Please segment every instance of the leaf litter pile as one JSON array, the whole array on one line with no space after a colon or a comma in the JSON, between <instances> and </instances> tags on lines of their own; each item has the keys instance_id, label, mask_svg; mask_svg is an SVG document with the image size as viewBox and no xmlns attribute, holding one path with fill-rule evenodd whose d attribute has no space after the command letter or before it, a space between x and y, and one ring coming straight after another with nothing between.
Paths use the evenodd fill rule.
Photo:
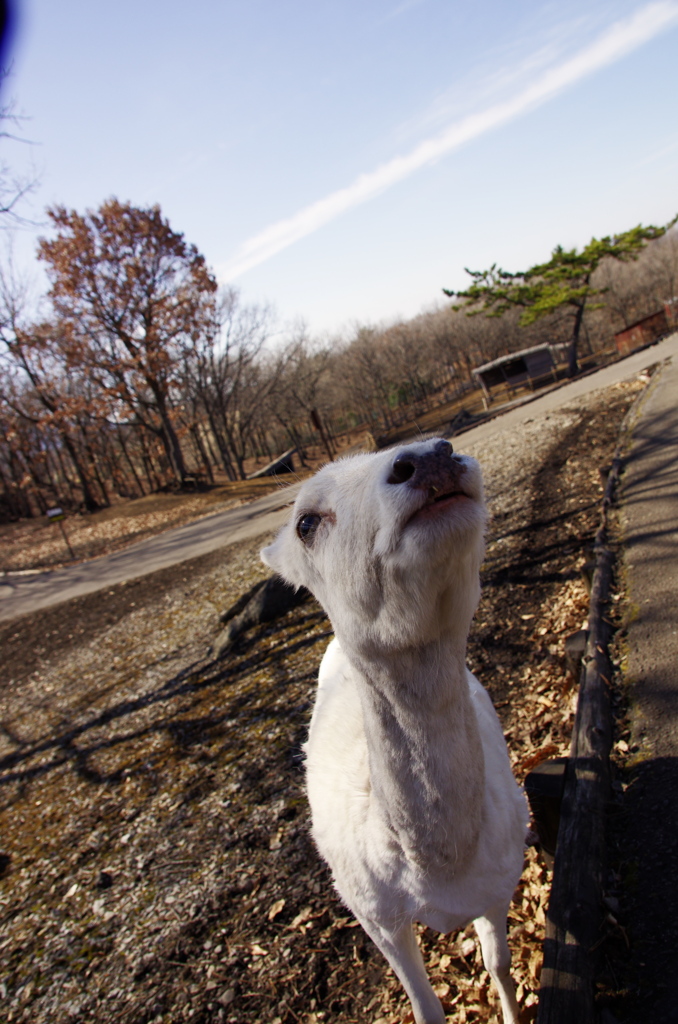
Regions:
<instances>
[{"instance_id":1,"label":"leaf litter pile","mask_svg":"<svg viewBox=\"0 0 678 1024\"><path fill-rule=\"evenodd\" d=\"M387 964L338 900L310 839L300 751L308 721L319 661L332 633L319 606L308 601L278 620L249 630L223 660L215 660L209 647L220 631L219 616L267 572L257 559L262 537L5 624L0 629L0 1014L6 1022L129 1024L192 1022L271 1024L324 1021L393 1023L411 1020L407 999ZM469 643L469 665L493 694L519 780L542 759L568 752L577 689L564 664L564 639L584 625L589 601L580 572L599 521L603 468L610 463L623 416L644 383L640 378L593 394L475 444L454 443L482 463L492 515L481 600ZM482 1022L497 1019L498 1005L472 927L444 937L419 928L419 939L432 982L453 1021ZM531 847L509 919L514 976L526 1020L535 1019L549 874Z\"/></svg>"}]
</instances>

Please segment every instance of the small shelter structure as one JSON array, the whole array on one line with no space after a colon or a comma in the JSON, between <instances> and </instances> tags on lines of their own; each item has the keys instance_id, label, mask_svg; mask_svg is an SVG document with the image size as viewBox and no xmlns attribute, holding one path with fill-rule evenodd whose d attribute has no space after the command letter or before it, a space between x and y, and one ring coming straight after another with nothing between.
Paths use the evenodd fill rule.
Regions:
<instances>
[{"instance_id":1,"label":"small shelter structure","mask_svg":"<svg viewBox=\"0 0 678 1024\"><path fill-rule=\"evenodd\" d=\"M248 475L247 479L254 479L294 472L294 461L293 456L297 451L297 447L289 449L265 466L255 472Z\"/></svg>"},{"instance_id":2,"label":"small shelter structure","mask_svg":"<svg viewBox=\"0 0 678 1024\"><path fill-rule=\"evenodd\" d=\"M510 390L526 384L534 388L556 379L557 365L564 360L559 346L541 344L501 357L472 370L473 375L482 387L485 409L492 403L493 389L504 387Z\"/></svg>"}]
</instances>

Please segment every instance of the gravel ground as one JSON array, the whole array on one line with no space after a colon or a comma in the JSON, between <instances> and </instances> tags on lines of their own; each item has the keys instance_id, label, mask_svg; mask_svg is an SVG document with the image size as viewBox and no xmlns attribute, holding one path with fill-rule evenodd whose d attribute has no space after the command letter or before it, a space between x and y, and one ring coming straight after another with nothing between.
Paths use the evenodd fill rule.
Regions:
<instances>
[{"instance_id":1,"label":"gravel ground","mask_svg":"<svg viewBox=\"0 0 678 1024\"><path fill-rule=\"evenodd\" d=\"M0 966L0 1011L7 1022L129 1024L192 1022L271 1024L407 1020L407 1003L388 967L338 901L309 839L300 755L319 660L330 638L329 623L311 601L275 622L251 631L223 661L213 660L210 649L223 611L267 572L257 559L262 537L3 625L0 676ZM481 600L469 647L469 664L491 691L504 725L518 777L543 758L567 751L576 695L564 663L564 637L582 626L589 601L579 573L598 522L602 489L600 469L610 462L622 417L644 381L616 385L473 446L456 445L483 464L492 517ZM421 943L437 990L456 1021L494 1020L497 1005L471 929L443 937L421 930ZM526 1019L535 1018L548 874L531 849L509 923L515 971Z\"/></svg>"}]
</instances>

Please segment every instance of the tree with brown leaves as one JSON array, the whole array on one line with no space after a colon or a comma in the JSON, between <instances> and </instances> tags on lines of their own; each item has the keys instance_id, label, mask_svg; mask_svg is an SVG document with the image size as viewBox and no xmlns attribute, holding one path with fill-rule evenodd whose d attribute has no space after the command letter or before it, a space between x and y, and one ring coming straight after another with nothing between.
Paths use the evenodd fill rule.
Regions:
<instances>
[{"instance_id":1,"label":"tree with brown leaves","mask_svg":"<svg viewBox=\"0 0 678 1024\"><path fill-rule=\"evenodd\" d=\"M173 412L182 354L195 346L210 320L217 284L196 247L187 243L182 234L173 231L158 206L138 208L113 198L83 215L58 206L47 211L57 233L53 240L40 239L39 258L46 263L52 286L50 296L68 346L100 386L148 430L159 436L177 482L186 478L186 467Z\"/></svg>"}]
</instances>

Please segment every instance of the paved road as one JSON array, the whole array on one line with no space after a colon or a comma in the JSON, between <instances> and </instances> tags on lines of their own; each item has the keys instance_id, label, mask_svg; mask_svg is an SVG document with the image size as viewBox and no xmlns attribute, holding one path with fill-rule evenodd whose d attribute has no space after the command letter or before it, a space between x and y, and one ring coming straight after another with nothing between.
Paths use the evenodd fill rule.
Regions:
<instances>
[{"instance_id":1,"label":"paved road","mask_svg":"<svg viewBox=\"0 0 678 1024\"><path fill-rule=\"evenodd\" d=\"M632 606L628 631L627 678L631 701L632 738L637 750L631 784L626 793L622 845L625 878L630 881L629 901L624 922L632 939L632 969L629 981L639 989L629 1018L636 1024L667 1024L678 1020L678 737L678 358L673 358L652 383L632 430L632 443L622 481L622 515L625 565Z\"/></svg>"},{"instance_id":2,"label":"paved road","mask_svg":"<svg viewBox=\"0 0 678 1024\"><path fill-rule=\"evenodd\" d=\"M623 476L622 500L625 556L633 614L630 632L633 642L629 658L629 673L643 688L637 692L639 701L635 725L637 739L642 741L646 752L661 756L678 752L678 719L665 719L665 711L675 711L678 668L678 359L666 366L649 390L632 431L632 445Z\"/></svg>"},{"instance_id":3,"label":"paved road","mask_svg":"<svg viewBox=\"0 0 678 1024\"><path fill-rule=\"evenodd\" d=\"M0 620L4 620L121 582L141 576L231 543L245 540L278 528L286 517L286 506L294 500L299 485L293 485L237 509L230 509L138 543L123 551L74 566L30 576L9 575L0 580ZM535 418L580 396L636 374L644 367L661 360L674 359L678 364L678 334L660 344L532 400L520 402L501 415L483 423L464 434L456 443L462 451L465 443L483 439L526 420Z\"/></svg>"},{"instance_id":4,"label":"paved road","mask_svg":"<svg viewBox=\"0 0 678 1024\"><path fill-rule=\"evenodd\" d=\"M276 491L247 505L221 512L139 542L122 551L58 570L32 575L7 575L0 580L0 621L8 619L147 574L229 544L244 541L277 528L284 522L289 504L293 500L299 484Z\"/></svg>"}]
</instances>

